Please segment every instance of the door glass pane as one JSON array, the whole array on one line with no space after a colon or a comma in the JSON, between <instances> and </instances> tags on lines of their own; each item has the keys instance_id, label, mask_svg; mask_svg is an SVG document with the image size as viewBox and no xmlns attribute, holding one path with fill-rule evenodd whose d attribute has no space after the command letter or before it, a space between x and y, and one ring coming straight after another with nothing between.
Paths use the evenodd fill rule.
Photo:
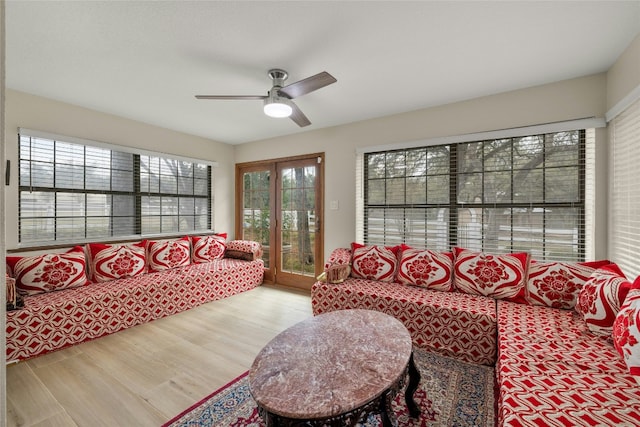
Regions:
<instances>
[{"instance_id":1,"label":"door glass pane","mask_svg":"<svg viewBox=\"0 0 640 427\"><path fill-rule=\"evenodd\" d=\"M315 276L315 258L314 254L315 242L315 190L316 170L315 166L287 168L282 170L281 195L281 261L280 271L308 276Z\"/></svg>"},{"instance_id":2,"label":"door glass pane","mask_svg":"<svg viewBox=\"0 0 640 427\"><path fill-rule=\"evenodd\" d=\"M242 238L244 239L256 241L262 244L264 252L263 257L265 268L270 268L270 196L269 191L270 171L265 171L249 172L243 174L243 215Z\"/></svg>"}]
</instances>

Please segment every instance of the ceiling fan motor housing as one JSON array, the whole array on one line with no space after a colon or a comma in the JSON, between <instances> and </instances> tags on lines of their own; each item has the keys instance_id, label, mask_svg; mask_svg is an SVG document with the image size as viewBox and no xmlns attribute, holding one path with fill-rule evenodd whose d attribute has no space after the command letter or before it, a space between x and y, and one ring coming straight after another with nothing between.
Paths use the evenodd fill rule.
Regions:
<instances>
[{"instance_id":1,"label":"ceiling fan motor housing","mask_svg":"<svg viewBox=\"0 0 640 427\"><path fill-rule=\"evenodd\" d=\"M271 69L268 73L269 77L272 79L274 87L281 88L284 86L284 81L288 78L288 74L285 70L279 69Z\"/></svg>"}]
</instances>

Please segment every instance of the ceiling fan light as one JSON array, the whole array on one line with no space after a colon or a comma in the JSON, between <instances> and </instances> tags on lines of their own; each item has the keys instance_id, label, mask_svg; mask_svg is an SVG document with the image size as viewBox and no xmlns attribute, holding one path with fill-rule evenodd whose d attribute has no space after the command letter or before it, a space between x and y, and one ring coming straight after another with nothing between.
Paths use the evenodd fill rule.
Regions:
<instances>
[{"instance_id":1,"label":"ceiling fan light","mask_svg":"<svg viewBox=\"0 0 640 427\"><path fill-rule=\"evenodd\" d=\"M278 98L269 98L265 99L264 108L264 113L268 116L276 118L283 118L291 116L293 109L289 100L285 98Z\"/></svg>"}]
</instances>

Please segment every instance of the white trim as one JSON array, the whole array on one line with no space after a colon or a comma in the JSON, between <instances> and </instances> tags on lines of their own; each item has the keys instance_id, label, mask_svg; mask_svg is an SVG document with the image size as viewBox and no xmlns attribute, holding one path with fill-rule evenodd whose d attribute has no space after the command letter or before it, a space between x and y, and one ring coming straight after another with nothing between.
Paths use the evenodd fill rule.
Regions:
<instances>
[{"instance_id":1,"label":"white trim","mask_svg":"<svg viewBox=\"0 0 640 427\"><path fill-rule=\"evenodd\" d=\"M591 118L586 118L543 124L514 128L483 132L458 135L433 138L424 140L412 141L390 144L357 148L355 153L366 153L399 149L411 148L458 143L486 140L532 135L581 129L606 127L606 122L604 118L589 117Z\"/></svg>"},{"instance_id":2,"label":"white trim","mask_svg":"<svg viewBox=\"0 0 640 427\"><path fill-rule=\"evenodd\" d=\"M636 101L640 99L640 85L639 85L634 89L622 99L618 102L609 110L607 112L605 116L608 123L625 110L630 106Z\"/></svg>"},{"instance_id":3,"label":"white trim","mask_svg":"<svg viewBox=\"0 0 640 427\"><path fill-rule=\"evenodd\" d=\"M29 136L65 142L97 147L118 151L142 155L155 156L159 156L181 161L193 163L206 164L214 167L218 167L218 162L191 158L167 153L150 151L126 146L85 139L74 137L56 134L19 127L18 130L19 135L24 134Z\"/></svg>"}]
</instances>

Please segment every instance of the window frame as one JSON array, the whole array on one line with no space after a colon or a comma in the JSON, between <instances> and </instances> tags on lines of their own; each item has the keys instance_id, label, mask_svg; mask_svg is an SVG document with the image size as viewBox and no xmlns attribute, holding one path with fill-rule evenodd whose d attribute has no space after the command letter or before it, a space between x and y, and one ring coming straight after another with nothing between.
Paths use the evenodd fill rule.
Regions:
<instances>
[{"instance_id":1,"label":"window frame","mask_svg":"<svg viewBox=\"0 0 640 427\"><path fill-rule=\"evenodd\" d=\"M18 249L36 249L59 248L96 241L105 242L125 242L151 238L168 238L192 234L211 233L213 222L213 169L218 163L200 159L195 159L127 147L26 129L18 128L18 164L34 161L31 154L23 159L22 148L25 137L30 148L34 138L48 141L51 159L48 163L54 175L50 185L32 185L34 176L31 171L27 174L30 182L23 182L23 173L19 174L18 182L17 231ZM141 158L146 158L161 162L165 161L177 165L185 165L190 168L191 175L185 179L192 182L191 192L182 192L177 184L174 191L154 191L141 189ZM53 214L49 217L53 224L50 231L54 238L24 240L23 224L28 219L23 212L24 192L37 192L53 194ZM176 210L177 228L166 231L144 230L144 216L142 206L144 197L176 198ZM65 186L55 181L56 161L56 148L57 144L73 144L81 147L83 157L77 170L82 169L82 188L72 188L78 186L78 182ZM128 229L119 233L113 222L119 217L114 210L115 202L110 201L108 215L95 217L89 214L87 199L89 195L123 196L131 198L132 207ZM57 223L66 217L58 214L57 205L60 194L81 196L85 202L81 214L73 215L73 220L77 219L83 229L78 235L60 237ZM87 188L87 167L86 148L108 150L110 183L108 189ZM131 170L125 171L127 190L113 188L112 182L120 169L113 166L114 155L131 158ZM88 234L88 218L107 218L105 233L92 235ZM186 206L193 205L193 214L181 214L180 198L187 198ZM180 217L190 217L191 224L185 223L189 229L180 230L183 221ZM174 178L176 182L185 178L176 166ZM160 222L169 215L160 210L158 217ZM201 176L196 179L196 168L200 169ZM197 193L195 187L196 181L201 181ZM198 227L198 216L201 224L206 222L205 227ZM196 206L205 212L197 213ZM76 154L76 146L72 151ZM59 164L69 165L63 162Z\"/></svg>"}]
</instances>

